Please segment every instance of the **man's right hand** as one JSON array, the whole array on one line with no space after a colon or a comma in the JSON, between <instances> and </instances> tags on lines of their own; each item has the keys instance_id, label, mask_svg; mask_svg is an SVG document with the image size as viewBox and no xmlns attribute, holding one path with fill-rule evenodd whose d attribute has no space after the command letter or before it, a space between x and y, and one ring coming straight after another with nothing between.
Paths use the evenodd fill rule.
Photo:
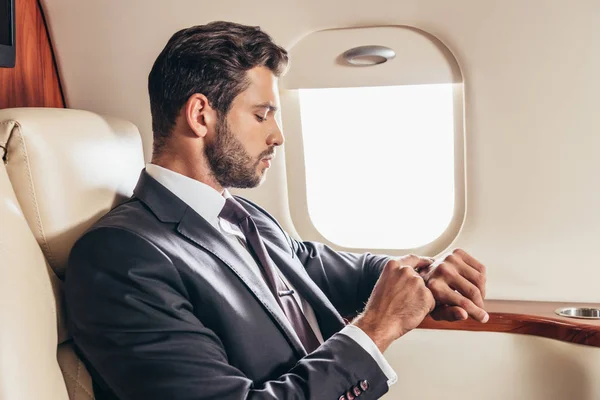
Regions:
<instances>
[{"instance_id":1,"label":"man's right hand","mask_svg":"<svg viewBox=\"0 0 600 400\"><path fill-rule=\"evenodd\" d=\"M413 256L406 256L388 262L384 268L376 284L364 310L359 316L355 318L352 324L360 328L372 339L382 353L387 349L392 342L418 326L423 320L435 307L435 301L431 292L426 286L422 277L416 272L414 268L427 266L431 263L430 259Z\"/></svg>"}]
</instances>

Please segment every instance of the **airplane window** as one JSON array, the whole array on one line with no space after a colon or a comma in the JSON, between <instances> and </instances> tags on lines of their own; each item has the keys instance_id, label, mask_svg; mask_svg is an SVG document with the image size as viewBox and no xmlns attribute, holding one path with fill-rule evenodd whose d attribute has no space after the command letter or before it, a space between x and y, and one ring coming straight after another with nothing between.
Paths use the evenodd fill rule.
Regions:
<instances>
[{"instance_id":1,"label":"airplane window","mask_svg":"<svg viewBox=\"0 0 600 400\"><path fill-rule=\"evenodd\" d=\"M300 89L299 94L306 174L307 205L312 223L325 238L338 245L351 248L394 249L416 248L431 242L440 236L448 226L454 213L454 138L453 84L430 84L426 85L316 89Z\"/></svg>"}]
</instances>

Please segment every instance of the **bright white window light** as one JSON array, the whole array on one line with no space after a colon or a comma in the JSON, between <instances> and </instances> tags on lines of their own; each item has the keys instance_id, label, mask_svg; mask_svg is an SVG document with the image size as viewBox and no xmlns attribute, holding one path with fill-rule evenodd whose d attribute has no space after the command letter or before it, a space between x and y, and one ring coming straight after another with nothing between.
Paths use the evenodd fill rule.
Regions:
<instances>
[{"instance_id":1,"label":"bright white window light","mask_svg":"<svg viewBox=\"0 0 600 400\"><path fill-rule=\"evenodd\" d=\"M310 218L316 228L325 238L338 245L351 248L387 249L411 249L432 242L444 232L451 220L454 210L454 120L452 83L427 85L320 89L299 89L306 173L307 202Z\"/></svg>"}]
</instances>

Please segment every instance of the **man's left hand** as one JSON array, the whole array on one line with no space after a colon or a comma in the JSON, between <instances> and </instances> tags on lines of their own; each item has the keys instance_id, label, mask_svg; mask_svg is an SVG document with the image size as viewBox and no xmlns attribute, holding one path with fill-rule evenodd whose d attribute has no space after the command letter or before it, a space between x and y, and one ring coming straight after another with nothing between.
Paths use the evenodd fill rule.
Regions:
<instances>
[{"instance_id":1,"label":"man's left hand","mask_svg":"<svg viewBox=\"0 0 600 400\"><path fill-rule=\"evenodd\" d=\"M485 266L463 250L456 249L443 257L436 260L429 266L417 269L436 300L436 307L431 315L434 319L450 321L465 320L469 316L478 321L484 323L489 320L489 315L484 309L486 274Z\"/></svg>"}]
</instances>

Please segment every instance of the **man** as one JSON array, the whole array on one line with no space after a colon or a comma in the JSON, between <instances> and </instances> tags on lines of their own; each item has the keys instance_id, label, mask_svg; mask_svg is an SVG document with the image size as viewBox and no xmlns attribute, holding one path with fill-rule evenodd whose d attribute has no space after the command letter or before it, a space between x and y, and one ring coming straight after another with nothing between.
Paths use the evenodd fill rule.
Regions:
<instances>
[{"instance_id":1,"label":"man","mask_svg":"<svg viewBox=\"0 0 600 400\"><path fill-rule=\"evenodd\" d=\"M379 398L397 378L382 354L392 342L414 328L431 312L438 319L455 320L473 318L484 323L485 271L483 265L460 249L437 261L412 255L399 258L338 252L318 243L293 240L264 209L240 197L232 197L226 189L255 187L262 182L277 148L285 141L275 116L279 106L277 80L287 67L287 53L259 29L222 21L178 31L159 55L148 78L154 137L153 161L145 168L130 200L112 210L78 240L71 253L66 280L66 295L71 331L77 348L92 374L97 399L145 400L150 399L328 399Z\"/></svg>"}]
</instances>

